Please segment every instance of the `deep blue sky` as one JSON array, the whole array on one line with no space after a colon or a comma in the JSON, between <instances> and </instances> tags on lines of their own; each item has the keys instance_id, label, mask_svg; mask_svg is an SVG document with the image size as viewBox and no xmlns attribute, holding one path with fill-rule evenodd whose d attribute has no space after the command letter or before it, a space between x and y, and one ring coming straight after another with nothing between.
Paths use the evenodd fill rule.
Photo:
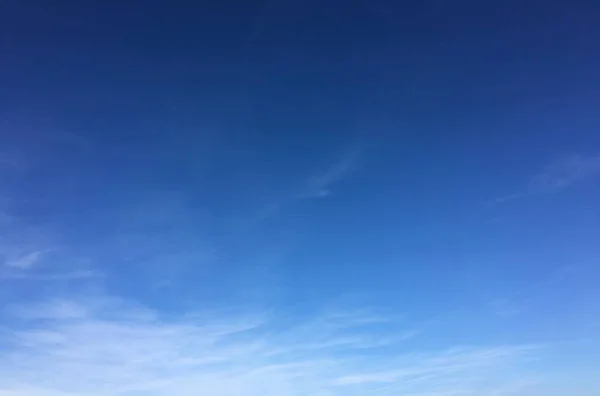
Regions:
<instances>
[{"instance_id":1,"label":"deep blue sky","mask_svg":"<svg viewBox=\"0 0 600 396\"><path fill-rule=\"evenodd\" d=\"M0 377L16 378L0 384L0 396L109 395L138 396L187 395L200 388L207 395L347 395L372 394L449 395L461 390L468 395L497 391L499 396L597 394L600 384L589 374L600 368L592 358L600 349L599 237L600 233L600 5L593 1L269 1L160 2L156 1L7 1L0 3L0 300L8 309L0 317L7 334L0 337ZM225 364L188 370L174 364L158 386L140 373L151 369L136 360L137 348L115 357L110 366L134 371L127 381L102 364L105 351L80 347L87 342L50 343L48 334L118 348L132 342L119 331L86 330L127 327L130 320L139 328L131 340L147 340L139 349L162 351L139 361L194 359L198 356L219 356ZM343 337L318 326L342 316L363 320L366 313L387 319L384 328L359 329L356 338L382 340L381 330L407 342L382 351L352 345L346 350L315 349L303 341L337 345ZM220 336L213 346L189 347L191 357L182 353L175 341L203 331L206 323L246 320L246 314L268 317L263 324ZM87 362L78 381L60 380L38 367L62 366L66 376L74 376L75 355ZM247 378L238 372L263 372L274 364L307 364L312 367ZM230 356L229 342L247 349L260 340L268 349ZM321 367L323 359L337 359L339 354L350 354L357 362L335 361L335 369ZM438 363L450 356L466 369L457 373ZM514 374L489 356L510 356ZM156 317L150 323L138 317L140 308ZM97 372L106 387L97 391L93 374ZM302 353L285 349L300 342ZM534 344L535 365L527 365ZM29 350L14 339L30 340ZM271 351L289 351L275 359Z\"/></svg>"}]
</instances>

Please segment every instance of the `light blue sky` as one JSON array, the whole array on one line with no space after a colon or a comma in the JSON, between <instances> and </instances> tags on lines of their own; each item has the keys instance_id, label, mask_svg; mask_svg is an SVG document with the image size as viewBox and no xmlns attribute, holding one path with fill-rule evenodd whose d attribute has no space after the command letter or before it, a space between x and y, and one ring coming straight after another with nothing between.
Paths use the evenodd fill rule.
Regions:
<instances>
[{"instance_id":1,"label":"light blue sky","mask_svg":"<svg viewBox=\"0 0 600 396\"><path fill-rule=\"evenodd\" d=\"M336 395L427 396L592 396L600 394L600 132L597 37L593 7L553 4L546 8L454 2L427 9L353 1L342 11L337 4L235 3L242 10L236 14L228 4L179 9L153 2L140 5L87 7L66 1L52 6L2 5L0 24L10 39L1 45L0 109L0 396L255 396Z\"/></svg>"}]
</instances>

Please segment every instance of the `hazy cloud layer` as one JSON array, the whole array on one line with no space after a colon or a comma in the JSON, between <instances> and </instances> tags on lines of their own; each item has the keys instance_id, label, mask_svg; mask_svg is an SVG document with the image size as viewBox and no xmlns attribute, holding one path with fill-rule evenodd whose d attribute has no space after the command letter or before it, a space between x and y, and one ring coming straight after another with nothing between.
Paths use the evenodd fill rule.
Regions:
<instances>
[{"instance_id":1,"label":"hazy cloud layer","mask_svg":"<svg viewBox=\"0 0 600 396\"><path fill-rule=\"evenodd\" d=\"M357 395L378 393L384 395L407 394L420 396L450 394L478 395L496 388L529 379L523 370L528 359L538 353L538 349L520 345L452 346L436 349L415 351L410 342L419 335L412 329L388 318L374 318L363 313L323 314L284 325L266 314L198 314L165 319L157 312L117 298L89 298L85 303L61 299L35 304L13 306L8 313L16 320L1 333L0 343L5 347L0 363L0 395L33 396L175 395L239 396L266 395Z\"/></svg>"},{"instance_id":2,"label":"hazy cloud layer","mask_svg":"<svg viewBox=\"0 0 600 396\"><path fill-rule=\"evenodd\" d=\"M502 396L544 396L553 382L540 367L548 347L519 342L527 337L513 338L477 333L476 312L458 324L478 342L464 343L445 335L445 326L457 328L458 316L442 311L435 331L398 317L350 307L310 313L294 311L294 303L271 310L246 309L242 301L227 299L212 301L218 310L203 309L210 302L198 298L183 312L162 307L164 295L135 295L147 283L170 282L170 293L181 300L187 288L208 287L216 278L201 278L199 269L232 265L220 256L227 256L227 249L211 240L211 234L178 194L150 194L146 191L138 195L148 198L107 207L99 217L110 219L103 233L90 222L77 227L76 233L92 227L92 242L83 247L73 244L50 224L32 227L7 213L0 229L0 286L6 295L0 315L0 396L297 396L303 395L329 396L398 395L409 396L491 395ZM320 173L294 184L297 188L258 215L259 222L303 200L330 195L332 187L345 180L357 166L359 151L350 149ZM575 157L551 167L533 178L527 190L510 199L566 187L598 172L598 159ZM492 300L490 305L498 316L509 317L520 311L510 298ZM252 280L253 264L264 252L252 252L240 258ZM126 288L132 295L126 298L109 287L107 279L129 282ZM223 277L234 283L239 273L228 267ZM193 273L198 284L184 284ZM327 301L312 301L312 306L326 306ZM271 284L256 284L256 289L268 289Z\"/></svg>"}]
</instances>

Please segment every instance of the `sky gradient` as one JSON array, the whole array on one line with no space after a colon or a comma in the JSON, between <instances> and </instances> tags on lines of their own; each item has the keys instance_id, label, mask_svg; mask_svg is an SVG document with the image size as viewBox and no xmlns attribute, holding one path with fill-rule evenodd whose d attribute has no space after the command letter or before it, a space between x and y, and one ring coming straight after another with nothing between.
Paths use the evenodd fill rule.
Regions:
<instances>
[{"instance_id":1,"label":"sky gradient","mask_svg":"<svg viewBox=\"0 0 600 396\"><path fill-rule=\"evenodd\" d=\"M0 396L359 396L596 396L600 394L600 137L600 6L592 1L424 1L405 4L395 1L240 1L200 2L20 1L0 3Z\"/></svg>"}]
</instances>

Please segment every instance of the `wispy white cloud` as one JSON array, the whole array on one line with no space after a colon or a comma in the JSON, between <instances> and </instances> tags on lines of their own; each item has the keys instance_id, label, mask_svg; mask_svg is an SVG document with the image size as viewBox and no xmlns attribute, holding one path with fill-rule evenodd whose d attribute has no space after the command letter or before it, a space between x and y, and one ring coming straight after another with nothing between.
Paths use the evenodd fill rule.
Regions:
<instances>
[{"instance_id":1,"label":"wispy white cloud","mask_svg":"<svg viewBox=\"0 0 600 396\"><path fill-rule=\"evenodd\" d=\"M162 318L159 313L118 299L94 298L85 302L60 299L40 304L13 307L11 324L0 333L0 344L4 346L0 359L0 396L36 396L40 395L81 396L185 396L189 395L224 396L362 395L375 393L382 395L411 394L418 396L438 394L443 390L449 394L479 395L484 390L523 378L519 372L529 355L537 351L525 346L486 346L439 349L416 353L406 344L411 341L410 328L390 322L383 332L375 331L362 314L337 316L328 314L284 326L269 315L230 315L226 314L188 315L175 319ZM394 340L396 334L406 334Z\"/></svg>"},{"instance_id":2,"label":"wispy white cloud","mask_svg":"<svg viewBox=\"0 0 600 396\"><path fill-rule=\"evenodd\" d=\"M25 274L43 269L49 270L48 261L58 254L60 250L60 245L56 233L38 224L29 224L23 221L8 209L10 207L11 195L9 190L4 196L7 200L5 210L0 203L0 277L7 272L18 274L19 273Z\"/></svg>"},{"instance_id":3,"label":"wispy white cloud","mask_svg":"<svg viewBox=\"0 0 600 396\"><path fill-rule=\"evenodd\" d=\"M358 147L352 146L344 151L340 158L321 173L313 176L308 179L304 188L298 195L299 199L315 198L328 196L332 194L331 187L345 178L355 169L360 157L360 151Z\"/></svg>"},{"instance_id":4,"label":"wispy white cloud","mask_svg":"<svg viewBox=\"0 0 600 396\"><path fill-rule=\"evenodd\" d=\"M34 265L38 264L41 260L43 253L42 251L32 251L34 252L25 253L13 258L10 258L5 261L5 265L8 267L15 268L23 270L31 269Z\"/></svg>"},{"instance_id":5,"label":"wispy white cloud","mask_svg":"<svg viewBox=\"0 0 600 396\"><path fill-rule=\"evenodd\" d=\"M33 304L29 305L12 307L11 313L21 319L28 320L53 319L69 319L86 318L89 309L81 304L74 303L73 301L59 299L57 300L46 301L40 304Z\"/></svg>"},{"instance_id":6,"label":"wispy white cloud","mask_svg":"<svg viewBox=\"0 0 600 396\"><path fill-rule=\"evenodd\" d=\"M23 234L23 230L18 223L0 230L0 280L12 280L52 281L71 280L100 277L101 273L97 270L92 268L85 260L79 260L75 255L69 254L68 250L61 249L57 247L50 248L48 242L39 242L45 238L38 236L32 237L25 233L18 238L9 238L8 236Z\"/></svg>"},{"instance_id":7,"label":"wispy white cloud","mask_svg":"<svg viewBox=\"0 0 600 396\"><path fill-rule=\"evenodd\" d=\"M62 271L40 272L14 272L10 271L0 272L0 280L14 280L47 281L77 280L104 277L100 271L80 269L82 270Z\"/></svg>"},{"instance_id":8,"label":"wispy white cloud","mask_svg":"<svg viewBox=\"0 0 600 396\"><path fill-rule=\"evenodd\" d=\"M600 155L573 155L564 158L556 162L545 167L539 172L531 177L526 187L522 190L502 196L492 201L491 204L495 205L504 203L529 196L545 193L566 188L578 182L594 176L600 175Z\"/></svg>"},{"instance_id":9,"label":"wispy white cloud","mask_svg":"<svg viewBox=\"0 0 600 396\"><path fill-rule=\"evenodd\" d=\"M245 232L256 224L273 217L303 201L314 199L329 197L333 195L333 186L341 182L346 178L356 169L360 159L362 150L360 146L356 144L345 148L340 156L333 161L324 169L300 181L295 183L291 190L274 198L269 202L261 207L245 224L239 227Z\"/></svg>"}]
</instances>

